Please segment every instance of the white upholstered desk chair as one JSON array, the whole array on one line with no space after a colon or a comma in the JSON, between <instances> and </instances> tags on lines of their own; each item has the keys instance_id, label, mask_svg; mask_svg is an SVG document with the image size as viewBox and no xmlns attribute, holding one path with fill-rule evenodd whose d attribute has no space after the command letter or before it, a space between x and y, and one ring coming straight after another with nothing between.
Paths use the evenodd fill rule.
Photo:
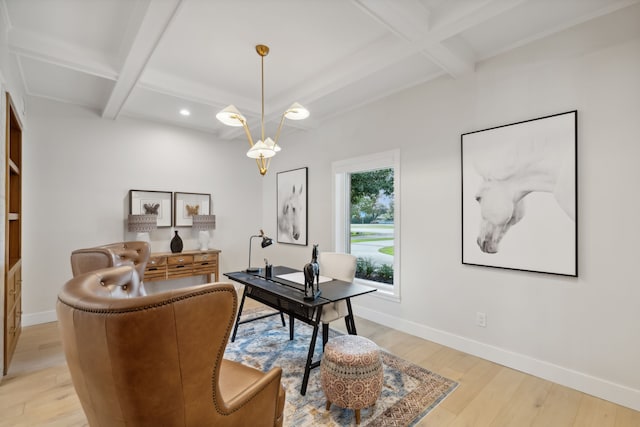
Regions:
<instances>
[{"instance_id":1,"label":"white upholstered desk chair","mask_svg":"<svg viewBox=\"0 0 640 427\"><path fill-rule=\"evenodd\" d=\"M320 252L319 257L320 275L351 283L354 279L356 271L356 256L347 253L325 252ZM323 340L323 348L328 339L329 323L341 318L345 318L348 333L353 333L351 326L353 320L347 318L348 314L347 300L340 300L323 306L321 317Z\"/></svg>"}]
</instances>

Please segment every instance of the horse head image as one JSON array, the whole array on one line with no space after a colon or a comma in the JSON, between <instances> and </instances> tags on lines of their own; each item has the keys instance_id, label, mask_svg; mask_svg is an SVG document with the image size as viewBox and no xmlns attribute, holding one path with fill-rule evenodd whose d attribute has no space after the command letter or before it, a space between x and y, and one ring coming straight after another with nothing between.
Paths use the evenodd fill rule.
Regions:
<instances>
[{"instance_id":1,"label":"horse head image","mask_svg":"<svg viewBox=\"0 0 640 427\"><path fill-rule=\"evenodd\" d=\"M523 194L515 191L506 183L499 181L485 181L476 194L476 201L480 204L481 216L480 230L477 239L477 244L483 252L493 254L498 252L499 248L499 243L509 228L519 222L523 217L525 213L525 207L523 198L527 193Z\"/></svg>"},{"instance_id":2,"label":"horse head image","mask_svg":"<svg viewBox=\"0 0 640 427\"><path fill-rule=\"evenodd\" d=\"M279 209L278 224L279 234L289 240L298 240L301 234L300 225L304 219L303 214L304 207L301 195L303 191L303 185L301 184L297 189L295 184L292 187L292 191L284 199Z\"/></svg>"}]
</instances>

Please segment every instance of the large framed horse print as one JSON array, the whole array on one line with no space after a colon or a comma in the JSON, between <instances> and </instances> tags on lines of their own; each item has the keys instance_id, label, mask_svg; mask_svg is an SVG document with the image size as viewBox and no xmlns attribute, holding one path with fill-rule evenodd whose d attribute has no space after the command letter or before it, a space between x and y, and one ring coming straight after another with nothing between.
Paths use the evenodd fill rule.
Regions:
<instances>
[{"instance_id":1,"label":"large framed horse print","mask_svg":"<svg viewBox=\"0 0 640 427\"><path fill-rule=\"evenodd\" d=\"M462 263L467 264L578 277L577 204L577 110L461 134L462 214Z\"/></svg>"},{"instance_id":2,"label":"large framed horse print","mask_svg":"<svg viewBox=\"0 0 640 427\"><path fill-rule=\"evenodd\" d=\"M277 173L277 239L278 243L286 243L307 246L307 208L308 204L307 197L307 173L308 169L305 167L297 169Z\"/></svg>"}]
</instances>

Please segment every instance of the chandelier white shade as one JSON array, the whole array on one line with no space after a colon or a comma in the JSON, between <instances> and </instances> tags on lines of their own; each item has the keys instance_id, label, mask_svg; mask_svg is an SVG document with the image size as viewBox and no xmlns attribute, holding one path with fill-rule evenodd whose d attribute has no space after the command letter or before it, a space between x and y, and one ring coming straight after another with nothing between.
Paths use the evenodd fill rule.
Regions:
<instances>
[{"instance_id":1,"label":"chandelier white shade","mask_svg":"<svg viewBox=\"0 0 640 427\"><path fill-rule=\"evenodd\" d=\"M262 45L257 45L256 50L261 58L261 86L262 90L261 95L261 138L255 143L248 127L246 119L234 105L230 105L225 108L216 114L216 118L221 122L226 125L234 127L243 127L249 143L250 148L246 154L249 158L255 159L261 175L266 175L272 157L281 150L278 141L285 119L296 120L301 120L309 117L310 112L296 101L283 113L275 136L273 139L269 137L265 138L264 121L264 58L269 52L268 46Z\"/></svg>"},{"instance_id":2,"label":"chandelier white shade","mask_svg":"<svg viewBox=\"0 0 640 427\"><path fill-rule=\"evenodd\" d=\"M224 109L216 114L216 118L224 124L230 126L235 127L239 127L243 126L243 123L246 123L246 119L239 111L234 105L230 105Z\"/></svg>"},{"instance_id":3,"label":"chandelier white shade","mask_svg":"<svg viewBox=\"0 0 640 427\"><path fill-rule=\"evenodd\" d=\"M298 103L296 102L289 107L285 113L285 117L291 120L299 120L306 119L310 114L308 110Z\"/></svg>"},{"instance_id":4,"label":"chandelier white shade","mask_svg":"<svg viewBox=\"0 0 640 427\"><path fill-rule=\"evenodd\" d=\"M275 148L275 144L271 138L267 138L267 141L264 142L260 140L257 142L248 150L246 155L250 158L256 159L265 158L270 158L275 156L276 152Z\"/></svg>"}]
</instances>

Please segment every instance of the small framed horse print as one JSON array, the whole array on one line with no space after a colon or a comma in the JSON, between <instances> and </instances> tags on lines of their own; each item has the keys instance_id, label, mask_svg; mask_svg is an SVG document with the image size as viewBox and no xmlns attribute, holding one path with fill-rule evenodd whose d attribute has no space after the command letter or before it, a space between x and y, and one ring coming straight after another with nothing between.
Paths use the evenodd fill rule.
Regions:
<instances>
[{"instance_id":1,"label":"small framed horse print","mask_svg":"<svg viewBox=\"0 0 640 427\"><path fill-rule=\"evenodd\" d=\"M467 133L461 135L462 201L462 264L469 264L578 277L577 212L577 110Z\"/></svg>"},{"instance_id":2,"label":"small framed horse print","mask_svg":"<svg viewBox=\"0 0 640 427\"><path fill-rule=\"evenodd\" d=\"M307 246L307 211L308 203L307 199L308 181L308 168L305 167L297 169L277 173L277 239L278 243L284 243Z\"/></svg>"}]
</instances>

